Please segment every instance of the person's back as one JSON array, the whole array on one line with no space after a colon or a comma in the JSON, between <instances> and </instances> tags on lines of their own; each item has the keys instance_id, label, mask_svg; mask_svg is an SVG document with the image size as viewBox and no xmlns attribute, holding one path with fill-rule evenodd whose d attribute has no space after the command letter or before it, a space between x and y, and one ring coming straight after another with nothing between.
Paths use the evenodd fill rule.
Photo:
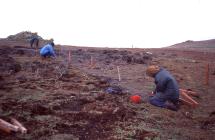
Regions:
<instances>
[{"instance_id":1,"label":"person's back","mask_svg":"<svg viewBox=\"0 0 215 140\"><path fill-rule=\"evenodd\" d=\"M154 94L150 96L149 101L151 104L159 107L166 108L176 111L179 109L178 103L179 101L179 88L177 83L174 77L166 70L157 66L149 66L146 71L147 75L156 79L155 80L156 87L153 93ZM173 104L168 104L167 100L168 101L169 101Z\"/></svg>"},{"instance_id":2,"label":"person's back","mask_svg":"<svg viewBox=\"0 0 215 140\"><path fill-rule=\"evenodd\" d=\"M179 89L178 84L174 77L166 70L162 68L161 68L159 72L155 75L155 79L156 89L155 89L158 94L159 96L160 94L160 98L163 98L167 100L178 100L179 96Z\"/></svg>"},{"instance_id":3,"label":"person's back","mask_svg":"<svg viewBox=\"0 0 215 140\"><path fill-rule=\"evenodd\" d=\"M56 56L53 48L54 44L53 46L51 42L50 44L48 44L41 48L40 53L41 56L45 57L50 56L54 56L55 57Z\"/></svg>"}]
</instances>

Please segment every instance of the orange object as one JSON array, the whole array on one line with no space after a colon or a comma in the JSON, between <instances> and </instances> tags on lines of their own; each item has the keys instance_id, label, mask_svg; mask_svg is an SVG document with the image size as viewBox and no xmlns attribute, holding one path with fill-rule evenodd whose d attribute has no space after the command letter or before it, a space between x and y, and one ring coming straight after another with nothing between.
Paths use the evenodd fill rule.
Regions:
<instances>
[{"instance_id":1,"label":"orange object","mask_svg":"<svg viewBox=\"0 0 215 140\"><path fill-rule=\"evenodd\" d=\"M180 94L180 98L186 101L187 103L185 104L189 103L191 105L189 106L196 107L200 104L197 102L188 95L187 94L185 91L181 91Z\"/></svg>"},{"instance_id":2,"label":"orange object","mask_svg":"<svg viewBox=\"0 0 215 140\"><path fill-rule=\"evenodd\" d=\"M192 108L193 104L192 103L184 99L180 98L178 99L184 104L188 106L191 106Z\"/></svg>"},{"instance_id":3,"label":"orange object","mask_svg":"<svg viewBox=\"0 0 215 140\"><path fill-rule=\"evenodd\" d=\"M14 123L12 124L19 127L19 131L23 134L27 133L27 129L17 120L15 118L11 118L11 122Z\"/></svg>"},{"instance_id":4,"label":"orange object","mask_svg":"<svg viewBox=\"0 0 215 140\"><path fill-rule=\"evenodd\" d=\"M10 133L12 131L17 132L19 128L18 127L18 126L13 125L1 119L0 120L0 130L4 131L5 132Z\"/></svg>"},{"instance_id":5,"label":"orange object","mask_svg":"<svg viewBox=\"0 0 215 140\"><path fill-rule=\"evenodd\" d=\"M198 97L199 99L199 94L198 94L195 92L188 90L184 89L180 89L180 92L184 92L188 95L195 96L193 97Z\"/></svg>"},{"instance_id":6,"label":"orange object","mask_svg":"<svg viewBox=\"0 0 215 140\"><path fill-rule=\"evenodd\" d=\"M141 101L141 96L137 95L134 95L130 97L131 102L136 103L140 103Z\"/></svg>"}]
</instances>

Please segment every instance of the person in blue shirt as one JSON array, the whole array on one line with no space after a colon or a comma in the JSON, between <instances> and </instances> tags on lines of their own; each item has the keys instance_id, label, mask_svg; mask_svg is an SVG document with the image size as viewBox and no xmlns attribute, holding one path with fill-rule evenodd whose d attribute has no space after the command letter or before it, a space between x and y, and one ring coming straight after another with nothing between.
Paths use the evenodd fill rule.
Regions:
<instances>
[{"instance_id":1,"label":"person in blue shirt","mask_svg":"<svg viewBox=\"0 0 215 140\"><path fill-rule=\"evenodd\" d=\"M178 84L174 77L165 69L158 66L152 65L153 66L149 66L146 70L146 74L149 76L154 78L156 87L152 95L150 96L149 101L152 105L154 105L158 107L165 108L176 111L179 109L179 89Z\"/></svg>"},{"instance_id":2,"label":"person in blue shirt","mask_svg":"<svg viewBox=\"0 0 215 140\"><path fill-rule=\"evenodd\" d=\"M43 57L56 57L56 55L53 46L54 48L54 43L53 42L48 44L47 44L40 49L40 55Z\"/></svg>"},{"instance_id":3,"label":"person in blue shirt","mask_svg":"<svg viewBox=\"0 0 215 140\"><path fill-rule=\"evenodd\" d=\"M33 36L30 40L30 43L31 49L35 43L36 48L38 48L39 44L39 40L37 36Z\"/></svg>"}]
</instances>

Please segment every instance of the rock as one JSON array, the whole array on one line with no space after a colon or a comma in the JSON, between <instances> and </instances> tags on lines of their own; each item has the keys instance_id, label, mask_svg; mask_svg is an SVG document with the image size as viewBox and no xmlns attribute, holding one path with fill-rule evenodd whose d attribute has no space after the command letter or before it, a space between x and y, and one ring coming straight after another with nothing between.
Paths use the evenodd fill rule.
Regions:
<instances>
[{"instance_id":1,"label":"rock","mask_svg":"<svg viewBox=\"0 0 215 140\"><path fill-rule=\"evenodd\" d=\"M36 36L40 39L42 39L42 37L38 36L37 33L33 33L28 31L24 31L19 33L18 33L14 35L11 35L6 38L9 40L29 40L33 37L31 36Z\"/></svg>"},{"instance_id":2,"label":"rock","mask_svg":"<svg viewBox=\"0 0 215 140\"><path fill-rule=\"evenodd\" d=\"M10 41L25 41L30 42L30 41L33 37L37 37L41 43L42 44L46 44L53 41L53 39L46 40L42 38L42 37L37 34L37 32L34 33L29 31L24 31L19 33L18 33L14 35L9 35L6 39Z\"/></svg>"},{"instance_id":3,"label":"rock","mask_svg":"<svg viewBox=\"0 0 215 140\"><path fill-rule=\"evenodd\" d=\"M90 96L82 96L82 98L81 96L79 100L83 103L81 104L91 103L96 101L94 97Z\"/></svg>"},{"instance_id":4,"label":"rock","mask_svg":"<svg viewBox=\"0 0 215 140\"><path fill-rule=\"evenodd\" d=\"M96 93L98 94L94 94L92 95L96 98L94 99L101 101L105 99L105 93Z\"/></svg>"},{"instance_id":5,"label":"rock","mask_svg":"<svg viewBox=\"0 0 215 140\"><path fill-rule=\"evenodd\" d=\"M53 135L49 138L47 139L54 140L78 140L80 139L71 134L55 134L57 135Z\"/></svg>"},{"instance_id":6,"label":"rock","mask_svg":"<svg viewBox=\"0 0 215 140\"><path fill-rule=\"evenodd\" d=\"M124 55L122 58L122 60L127 62L128 63L135 64L133 63L142 64L148 63L147 62L152 60L152 55L144 53L145 54L136 53L133 55Z\"/></svg>"},{"instance_id":7,"label":"rock","mask_svg":"<svg viewBox=\"0 0 215 140\"><path fill-rule=\"evenodd\" d=\"M19 75L21 76L17 76L16 79L21 83L23 83L27 81L27 77L26 79L25 75Z\"/></svg>"},{"instance_id":8,"label":"rock","mask_svg":"<svg viewBox=\"0 0 215 140\"><path fill-rule=\"evenodd\" d=\"M94 84L91 84L87 85L89 91L90 91L96 88Z\"/></svg>"},{"instance_id":9,"label":"rock","mask_svg":"<svg viewBox=\"0 0 215 140\"><path fill-rule=\"evenodd\" d=\"M108 87L105 91L107 92L105 93L114 94L122 94L123 93L121 88L117 86L111 86L113 87Z\"/></svg>"}]
</instances>

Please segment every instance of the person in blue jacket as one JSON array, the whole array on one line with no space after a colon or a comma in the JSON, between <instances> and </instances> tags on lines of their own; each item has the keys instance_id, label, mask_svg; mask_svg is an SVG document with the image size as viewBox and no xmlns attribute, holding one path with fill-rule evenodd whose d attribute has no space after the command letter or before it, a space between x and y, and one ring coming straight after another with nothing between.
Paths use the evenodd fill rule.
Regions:
<instances>
[{"instance_id":1,"label":"person in blue jacket","mask_svg":"<svg viewBox=\"0 0 215 140\"><path fill-rule=\"evenodd\" d=\"M158 107L165 108L176 111L179 109L179 89L178 84L174 77L165 69L158 66L152 65L153 66L149 66L146 70L146 74L149 76L154 78L156 87L152 95L151 97L150 95L149 102L153 105L154 105Z\"/></svg>"},{"instance_id":2,"label":"person in blue jacket","mask_svg":"<svg viewBox=\"0 0 215 140\"><path fill-rule=\"evenodd\" d=\"M43 57L56 57L56 55L53 46L54 48L54 43L53 42L48 44L47 44L40 49L40 55Z\"/></svg>"}]
</instances>

